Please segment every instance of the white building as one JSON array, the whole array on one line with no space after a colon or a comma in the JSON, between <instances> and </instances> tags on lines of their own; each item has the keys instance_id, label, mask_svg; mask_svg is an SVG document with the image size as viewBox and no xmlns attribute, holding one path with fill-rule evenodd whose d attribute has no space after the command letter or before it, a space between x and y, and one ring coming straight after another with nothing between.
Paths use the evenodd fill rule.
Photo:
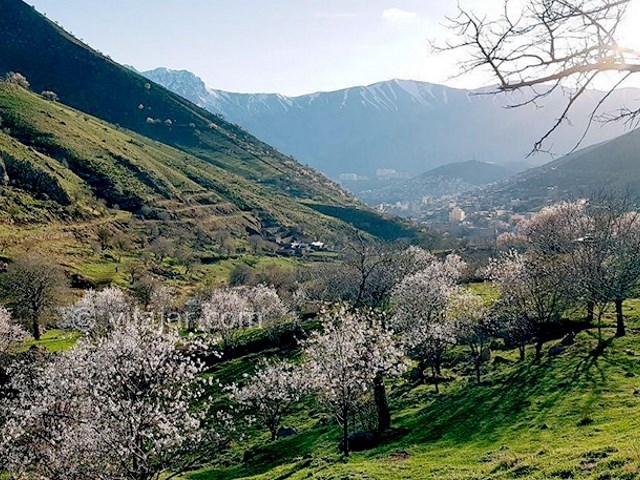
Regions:
<instances>
[{"instance_id":1,"label":"white building","mask_svg":"<svg viewBox=\"0 0 640 480\"><path fill-rule=\"evenodd\" d=\"M460 208L456 206L451 209L449 213L449 221L452 223L459 223L463 221L466 217L466 213Z\"/></svg>"}]
</instances>

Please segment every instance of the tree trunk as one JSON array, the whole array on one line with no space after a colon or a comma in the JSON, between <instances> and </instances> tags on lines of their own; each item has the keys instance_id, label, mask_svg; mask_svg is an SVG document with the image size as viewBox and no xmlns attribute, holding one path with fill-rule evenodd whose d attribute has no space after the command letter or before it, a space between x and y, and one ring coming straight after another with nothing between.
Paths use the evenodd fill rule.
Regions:
<instances>
[{"instance_id":1,"label":"tree trunk","mask_svg":"<svg viewBox=\"0 0 640 480\"><path fill-rule=\"evenodd\" d=\"M520 362L524 362L526 357L526 347L525 345L521 345L518 347L519 353L519 358Z\"/></svg>"},{"instance_id":2,"label":"tree trunk","mask_svg":"<svg viewBox=\"0 0 640 480\"><path fill-rule=\"evenodd\" d=\"M626 335L626 330L624 320L623 307L623 303L624 299L620 298L616 298L615 302L616 310L616 319L617 323L616 332L616 337L621 337Z\"/></svg>"},{"instance_id":3,"label":"tree trunk","mask_svg":"<svg viewBox=\"0 0 640 480\"><path fill-rule=\"evenodd\" d=\"M374 379L374 397L376 405L378 419L377 423L378 432L381 433L391 428L391 415L388 403L385 385L383 375L379 373Z\"/></svg>"},{"instance_id":4,"label":"tree trunk","mask_svg":"<svg viewBox=\"0 0 640 480\"><path fill-rule=\"evenodd\" d=\"M544 343L541 339L536 342L535 351L535 361L538 362L541 360L542 352L542 350Z\"/></svg>"},{"instance_id":5,"label":"tree trunk","mask_svg":"<svg viewBox=\"0 0 640 480\"><path fill-rule=\"evenodd\" d=\"M435 365L435 375L439 377L443 376L442 375L441 370L441 363L442 363L439 359Z\"/></svg>"},{"instance_id":6,"label":"tree trunk","mask_svg":"<svg viewBox=\"0 0 640 480\"><path fill-rule=\"evenodd\" d=\"M480 357L475 361L476 379L478 384L482 383L481 382L481 357Z\"/></svg>"},{"instance_id":7,"label":"tree trunk","mask_svg":"<svg viewBox=\"0 0 640 480\"><path fill-rule=\"evenodd\" d=\"M37 318L33 320L32 327L32 333L35 340L38 341L41 339L41 334L39 322Z\"/></svg>"},{"instance_id":8,"label":"tree trunk","mask_svg":"<svg viewBox=\"0 0 640 480\"><path fill-rule=\"evenodd\" d=\"M439 392L439 376L438 369L435 367L432 368L432 373L435 391L436 394L440 393Z\"/></svg>"},{"instance_id":9,"label":"tree trunk","mask_svg":"<svg viewBox=\"0 0 640 480\"><path fill-rule=\"evenodd\" d=\"M586 320L588 323L592 323L594 319L594 312L595 306L593 301L589 301L587 304L587 315Z\"/></svg>"},{"instance_id":10,"label":"tree trunk","mask_svg":"<svg viewBox=\"0 0 640 480\"><path fill-rule=\"evenodd\" d=\"M344 454L348 457L350 453L349 442L349 427L348 423L349 413L348 409L344 408L343 411L343 440Z\"/></svg>"},{"instance_id":11,"label":"tree trunk","mask_svg":"<svg viewBox=\"0 0 640 480\"><path fill-rule=\"evenodd\" d=\"M425 384L426 382L426 378L424 374L425 369L427 368L424 361L420 360L418 363L417 367L418 373L418 379L421 384Z\"/></svg>"}]
</instances>

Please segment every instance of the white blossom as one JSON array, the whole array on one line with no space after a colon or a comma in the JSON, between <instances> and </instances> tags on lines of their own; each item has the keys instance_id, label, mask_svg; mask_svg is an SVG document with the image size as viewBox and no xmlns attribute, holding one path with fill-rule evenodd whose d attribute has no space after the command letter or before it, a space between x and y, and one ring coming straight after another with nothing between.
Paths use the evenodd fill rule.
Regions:
<instances>
[{"instance_id":1,"label":"white blossom","mask_svg":"<svg viewBox=\"0 0 640 480\"><path fill-rule=\"evenodd\" d=\"M0 451L4 452L4 468L16 476L47 480L86 479L156 479L164 472L181 472L207 458L224 437L223 431L214 429L206 417L208 402L200 375L204 368L182 339L175 334L139 324L118 325L103 337L84 340L76 347L53 358L33 374L34 367L13 376L12 387L18 394L9 404L9 417L0 434Z\"/></svg>"},{"instance_id":2,"label":"white blossom","mask_svg":"<svg viewBox=\"0 0 640 480\"><path fill-rule=\"evenodd\" d=\"M335 314L331 314L323 318L324 332L314 332L305 343L305 367L311 387L327 410L334 414L343 429L343 445L345 453L349 454L349 423L350 417L366 398L367 393L371 392L376 377L382 373L392 376L401 373L406 367L402 350L397 344L391 332L375 317L350 312L343 308Z\"/></svg>"},{"instance_id":3,"label":"white blossom","mask_svg":"<svg viewBox=\"0 0 640 480\"><path fill-rule=\"evenodd\" d=\"M0 305L0 354L7 354L23 341L27 335L25 331L17 324L13 322L10 312Z\"/></svg>"},{"instance_id":4,"label":"white blossom","mask_svg":"<svg viewBox=\"0 0 640 480\"><path fill-rule=\"evenodd\" d=\"M262 285L252 287L242 287L215 289L201 306L202 315L199 330L218 336L224 347L229 348L235 346L243 331L248 328L260 328L271 329L294 320L295 316L281 299L273 288Z\"/></svg>"},{"instance_id":5,"label":"white blossom","mask_svg":"<svg viewBox=\"0 0 640 480\"><path fill-rule=\"evenodd\" d=\"M300 368L284 361L269 362L263 361L259 367L258 371L248 379L245 385L232 384L229 388L232 400L250 415L255 418L268 429L271 435L271 441L275 440L278 429L284 416L288 414L294 402L298 401L307 387L305 378Z\"/></svg>"},{"instance_id":6,"label":"white blossom","mask_svg":"<svg viewBox=\"0 0 640 480\"><path fill-rule=\"evenodd\" d=\"M450 255L443 261L433 261L424 269L405 278L394 290L392 297L393 315L391 323L392 327L401 337L403 343L412 357L418 360L420 373L427 367L431 368L436 391L438 391L438 379L441 375L441 367L446 350L456 343L456 327L449 314L450 300L459 292L458 281L465 265L458 255Z\"/></svg>"},{"instance_id":7,"label":"white blossom","mask_svg":"<svg viewBox=\"0 0 640 480\"><path fill-rule=\"evenodd\" d=\"M83 297L71 306L62 309L62 319L60 323L60 327L78 330L92 336L103 335L119 324L124 322L132 315L133 304L130 298L119 288L110 287L100 291L88 290Z\"/></svg>"}]
</instances>

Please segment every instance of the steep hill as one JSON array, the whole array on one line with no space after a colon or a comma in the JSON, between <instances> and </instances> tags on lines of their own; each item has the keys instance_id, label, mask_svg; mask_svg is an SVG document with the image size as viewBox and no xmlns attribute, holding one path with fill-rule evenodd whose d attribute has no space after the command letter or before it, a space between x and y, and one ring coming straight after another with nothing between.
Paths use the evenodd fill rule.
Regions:
<instances>
[{"instance_id":1,"label":"steep hill","mask_svg":"<svg viewBox=\"0 0 640 480\"><path fill-rule=\"evenodd\" d=\"M78 116L58 106L44 106L43 100L3 86L5 127L13 140L22 144L25 156L29 146L51 159L63 164L95 195L108 205L139 214L143 207L157 209L159 200L204 203L225 202L252 219L253 223L274 223L303 230L312 236L342 229L346 224L305 205L340 206L342 218L349 221L360 208L356 201L323 175L296 162L234 125L116 63L85 45L20 0L0 0L0 31L4 32L0 46L0 73L19 72L27 77L34 92L54 91L62 103L117 126L102 125L93 129L58 117ZM128 145L116 148L114 137ZM135 133L174 148L147 141ZM25 209L15 208L16 214L25 215ZM86 125L95 125L98 121L91 118ZM3 146L10 141L3 136ZM136 134L123 132L123 127ZM102 128L106 135L97 135ZM157 155L148 150L163 152Z\"/></svg>"},{"instance_id":2,"label":"steep hill","mask_svg":"<svg viewBox=\"0 0 640 480\"><path fill-rule=\"evenodd\" d=\"M351 172L372 178L378 169L396 169L414 176L443 164L473 160L506 165L521 162L529 152L533 144L553 124L566 100L560 93L548 99L544 109L532 107L508 110L502 108L507 99L477 94L482 92L465 90L410 80L393 80L331 92L322 92L296 97L287 97L277 94L240 94L208 88L201 80L190 72L169 70L161 68L143 74L206 109L222 115L287 153L337 179L341 173ZM574 107L571 124L564 124L553 138L553 148L556 153L569 152L583 132L585 122L601 95L596 92L589 92ZM595 126L585 140L585 146L616 137L625 131L622 125ZM605 110L618 108L622 105L635 106L640 95L634 89L618 91L604 105ZM537 164L548 161L546 154L534 158ZM510 98L507 103L515 103L519 98Z\"/></svg>"},{"instance_id":3,"label":"steep hill","mask_svg":"<svg viewBox=\"0 0 640 480\"><path fill-rule=\"evenodd\" d=\"M58 94L61 102L119 126L124 127L150 138L184 149L210 163L243 175L248 179L271 187L283 193L309 198L341 198L341 192L332 184L311 170L305 168L238 128L145 79L86 46L68 34L20 0L0 0L0 29L3 33L3 40L0 45L0 73L11 71L20 72L28 78L33 91L51 90Z\"/></svg>"},{"instance_id":4,"label":"steep hill","mask_svg":"<svg viewBox=\"0 0 640 480\"><path fill-rule=\"evenodd\" d=\"M435 177L458 179L475 186L479 186L489 184L505 178L513 174L513 171L503 166L483 162L471 161L447 164L433 169L419 176L418 178Z\"/></svg>"},{"instance_id":5,"label":"steep hill","mask_svg":"<svg viewBox=\"0 0 640 480\"><path fill-rule=\"evenodd\" d=\"M528 170L506 180L489 189L486 194L490 197L496 198L496 203L506 198L519 198L533 208L557 199L572 198L589 195L602 190L611 190L640 194L640 130L635 130L612 140L580 150L570 155L563 157L537 168Z\"/></svg>"},{"instance_id":6,"label":"steep hill","mask_svg":"<svg viewBox=\"0 0 640 480\"><path fill-rule=\"evenodd\" d=\"M314 221L315 211L301 204L293 204L266 188L252 183L237 175L189 154L111 125L58 103L48 101L16 85L0 82L0 103L3 129L0 133L0 167L5 173L5 201L13 194L29 195L36 204L48 210L51 215L43 217L34 209L3 208L0 213L4 221L16 224L41 222L45 220L70 220L91 218L105 213L107 209L123 210L147 219L178 219L187 210L244 212L249 219L252 211L262 212L262 217L253 216L253 223L272 220L286 226L297 222L322 228L322 224L337 226L339 222Z\"/></svg>"}]
</instances>

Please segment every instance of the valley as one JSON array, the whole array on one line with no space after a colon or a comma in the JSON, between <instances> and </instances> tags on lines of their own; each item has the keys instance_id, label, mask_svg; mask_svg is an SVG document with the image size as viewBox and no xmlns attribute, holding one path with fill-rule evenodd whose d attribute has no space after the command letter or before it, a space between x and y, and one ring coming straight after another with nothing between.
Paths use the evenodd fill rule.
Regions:
<instances>
[{"instance_id":1,"label":"valley","mask_svg":"<svg viewBox=\"0 0 640 480\"><path fill-rule=\"evenodd\" d=\"M460 1L456 16L445 16L445 2L231 2L123 2L0 1L0 480L405 480L629 480L640 478L640 449L636 438L640 420L640 259L640 89L630 80L640 68L640 55L625 32L640 19L629 1L590 0L507 2L502 10L487 0L477 0L474 11ZM427 32L437 37L425 52ZM408 71L420 80L398 80Z\"/></svg>"}]
</instances>

